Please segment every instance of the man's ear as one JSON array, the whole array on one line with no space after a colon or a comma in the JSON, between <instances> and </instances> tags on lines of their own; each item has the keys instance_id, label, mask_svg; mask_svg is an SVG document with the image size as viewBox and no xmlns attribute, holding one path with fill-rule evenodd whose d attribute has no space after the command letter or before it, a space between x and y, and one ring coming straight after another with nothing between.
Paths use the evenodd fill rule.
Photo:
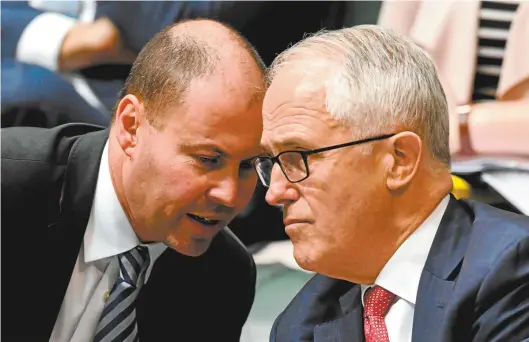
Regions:
<instances>
[{"instance_id":1,"label":"man's ear","mask_svg":"<svg viewBox=\"0 0 529 342\"><path fill-rule=\"evenodd\" d=\"M115 124L115 132L117 140L123 151L129 158L131 158L138 141L137 130L139 126L143 109L143 105L136 96L129 94L121 99L116 109L114 126Z\"/></svg>"},{"instance_id":2,"label":"man's ear","mask_svg":"<svg viewBox=\"0 0 529 342\"><path fill-rule=\"evenodd\" d=\"M387 186L390 191L400 191L405 189L409 185L417 170L421 159L422 147L422 140L418 135L412 132L402 132L390 139L390 152L393 162L387 174Z\"/></svg>"}]
</instances>

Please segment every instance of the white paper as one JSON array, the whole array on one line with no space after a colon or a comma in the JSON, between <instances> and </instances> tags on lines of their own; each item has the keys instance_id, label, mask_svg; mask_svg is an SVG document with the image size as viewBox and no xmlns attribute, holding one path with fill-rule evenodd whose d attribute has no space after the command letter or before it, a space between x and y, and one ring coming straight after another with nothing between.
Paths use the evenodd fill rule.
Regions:
<instances>
[{"instance_id":1,"label":"white paper","mask_svg":"<svg viewBox=\"0 0 529 342\"><path fill-rule=\"evenodd\" d=\"M253 255L254 260L257 265L261 265L280 264L291 269L309 272L303 269L297 264L293 255L293 243L289 240L283 240L269 243L263 248Z\"/></svg>"},{"instance_id":2,"label":"white paper","mask_svg":"<svg viewBox=\"0 0 529 342\"><path fill-rule=\"evenodd\" d=\"M529 172L529 158L500 156L478 156L466 159L453 160L451 171L456 174L470 174L482 172L501 170L520 170Z\"/></svg>"},{"instance_id":3,"label":"white paper","mask_svg":"<svg viewBox=\"0 0 529 342\"><path fill-rule=\"evenodd\" d=\"M496 171L492 172L487 172L482 174L481 179L496 191L510 203L525 215L529 215L529 172L519 171Z\"/></svg>"}]
</instances>

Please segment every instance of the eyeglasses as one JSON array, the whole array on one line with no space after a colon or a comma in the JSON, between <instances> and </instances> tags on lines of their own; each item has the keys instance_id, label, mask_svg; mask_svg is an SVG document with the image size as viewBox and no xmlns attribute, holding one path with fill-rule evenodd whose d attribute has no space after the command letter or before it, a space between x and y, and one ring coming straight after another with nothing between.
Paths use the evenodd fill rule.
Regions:
<instances>
[{"instance_id":1,"label":"eyeglasses","mask_svg":"<svg viewBox=\"0 0 529 342\"><path fill-rule=\"evenodd\" d=\"M365 143L375 141L386 139L396 135L396 133L392 134L388 134L351 142L326 147L312 150L297 151L295 150L284 151L273 157L267 156L259 156L253 160L253 164L262 183L265 187L270 187L271 175L274 163L278 163L287 180L292 183L298 183L308 178L310 174L307 160L308 156L315 154L332 150Z\"/></svg>"}]
</instances>

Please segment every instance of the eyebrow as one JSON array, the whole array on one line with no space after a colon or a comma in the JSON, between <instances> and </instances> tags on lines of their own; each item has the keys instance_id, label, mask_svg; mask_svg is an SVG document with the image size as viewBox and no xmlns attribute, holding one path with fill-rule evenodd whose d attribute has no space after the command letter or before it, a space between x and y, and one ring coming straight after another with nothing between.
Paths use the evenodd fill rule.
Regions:
<instances>
[{"instance_id":1,"label":"eyebrow","mask_svg":"<svg viewBox=\"0 0 529 342\"><path fill-rule=\"evenodd\" d=\"M201 144L203 143L195 144L188 143L181 145L183 150L197 150L202 149L211 150L226 158L230 156L228 154L219 148L213 145L209 144Z\"/></svg>"},{"instance_id":2,"label":"eyebrow","mask_svg":"<svg viewBox=\"0 0 529 342\"><path fill-rule=\"evenodd\" d=\"M303 142L294 138L295 139L287 139L289 140L278 142L280 141L273 141L272 144L268 145L269 144L265 145L261 144L261 149L262 151L267 153L271 151L270 147L269 146L285 148L300 147L298 146L310 145L310 142ZM307 148L309 147L311 146L307 146Z\"/></svg>"},{"instance_id":3,"label":"eyebrow","mask_svg":"<svg viewBox=\"0 0 529 342\"><path fill-rule=\"evenodd\" d=\"M217 153L228 160L230 157L230 155L217 147L213 145L209 144L191 144L187 143L189 144L183 144L182 147L186 150L193 150L206 149L211 150ZM241 162L250 162L254 159L261 155L259 154L258 154L245 159L242 159Z\"/></svg>"}]
</instances>

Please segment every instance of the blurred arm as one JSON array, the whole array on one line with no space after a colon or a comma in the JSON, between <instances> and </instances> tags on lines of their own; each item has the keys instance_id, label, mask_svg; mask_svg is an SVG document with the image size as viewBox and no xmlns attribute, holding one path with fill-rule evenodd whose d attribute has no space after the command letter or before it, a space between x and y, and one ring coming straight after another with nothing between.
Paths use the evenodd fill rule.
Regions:
<instances>
[{"instance_id":1,"label":"blurred arm","mask_svg":"<svg viewBox=\"0 0 529 342\"><path fill-rule=\"evenodd\" d=\"M517 154L529 156L529 98L528 100L510 101L499 101L474 104L468 121L470 140L473 148L477 153L496 154Z\"/></svg>"},{"instance_id":2,"label":"blurred arm","mask_svg":"<svg viewBox=\"0 0 529 342\"><path fill-rule=\"evenodd\" d=\"M108 18L100 18L93 22L83 22L63 14L36 10L25 3L2 3L2 21L3 47L2 56L12 58L27 64L38 65L52 71L69 71L79 69L97 64L112 63L131 63L136 56L123 48L118 29ZM95 14L86 12L94 12L96 3L91 5L80 15L86 19Z\"/></svg>"},{"instance_id":3,"label":"blurred arm","mask_svg":"<svg viewBox=\"0 0 529 342\"><path fill-rule=\"evenodd\" d=\"M136 54L125 48L123 45L119 31L115 25L107 18L100 18L92 23L85 23L79 22L69 30L61 44L56 62L60 71L68 71L80 69L99 64L119 63L130 64L134 61Z\"/></svg>"},{"instance_id":4,"label":"blurred arm","mask_svg":"<svg viewBox=\"0 0 529 342\"><path fill-rule=\"evenodd\" d=\"M39 65L53 71L59 70L59 58L63 42L70 31L76 24L76 20L60 13L46 12L37 15L30 21L21 34L20 39L17 44L15 56L18 61L29 64Z\"/></svg>"},{"instance_id":5,"label":"blurred arm","mask_svg":"<svg viewBox=\"0 0 529 342\"><path fill-rule=\"evenodd\" d=\"M416 15L421 5L421 1L391 0L387 0L382 3L378 20L378 25L391 29L408 37L410 30L414 23Z\"/></svg>"}]
</instances>

